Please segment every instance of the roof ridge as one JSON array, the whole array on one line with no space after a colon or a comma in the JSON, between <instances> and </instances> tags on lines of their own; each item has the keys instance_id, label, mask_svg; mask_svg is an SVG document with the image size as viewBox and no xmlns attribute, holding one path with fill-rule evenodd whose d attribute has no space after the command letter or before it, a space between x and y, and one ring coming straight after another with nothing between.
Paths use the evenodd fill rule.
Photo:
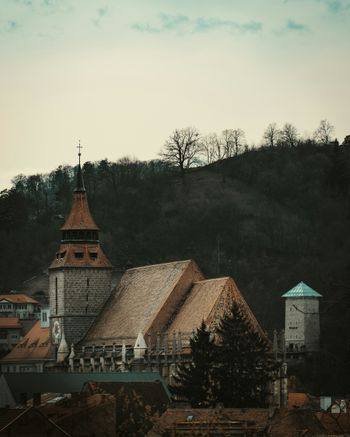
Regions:
<instances>
[{"instance_id":1,"label":"roof ridge","mask_svg":"<svg viewBox=\"0 0 350 437\"><path fill-rule=\"evenodd\" d=\"M146 266L133 267L127 270L126 272L136 270L141 270L150 268L155 267L164 266L179 263L190 263L194 261L191 259L187 259L185 260L179 260L162 263L153 264L145 265Z\"/></svg>"}]
</instances>

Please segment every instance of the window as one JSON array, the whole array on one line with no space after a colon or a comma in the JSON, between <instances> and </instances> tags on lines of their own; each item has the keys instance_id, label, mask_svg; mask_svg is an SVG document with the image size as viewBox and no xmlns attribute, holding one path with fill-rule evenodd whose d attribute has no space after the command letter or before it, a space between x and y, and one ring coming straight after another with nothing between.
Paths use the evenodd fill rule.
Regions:
<instances>
[{"instance_id":1,"label":"window","mask_svg":"<svg viewBox=\"0 0 350 437\"><path fill-rule=\"evenodd\" d=\"M93 259L97 259L98 254L96 253L98 252L89 252L90 258Z\"/></svg>"},{"instance_id":2,"label":"window","mask_svg":"<svg viewBox=\"0 0 350 437\"><path fill-rule=\"evenodd\" d=\"M47 322L47 313L46 312L42 312L42 320L43 322Z\"/></svg>"},{"instance_id":3,"label":"window","mask_svg":"<svg viewBox=\"0 0 350 437\"><path fill-rule=\"evenodd\" d=\"M55 281L55 303L56 309L55 311L57 315L58 312L58 279L56 276Z\"/></svg>"},{"instance_id":4,"label":"window","mask_svg":"<svg viewBox=\"0 0 350 437\"><path fill-rule=\"evenodd\" d=\"M75 258L81 258L79 259L83 258L84 254L83 252L75 252Z\"/></svg>"}]
</instances>

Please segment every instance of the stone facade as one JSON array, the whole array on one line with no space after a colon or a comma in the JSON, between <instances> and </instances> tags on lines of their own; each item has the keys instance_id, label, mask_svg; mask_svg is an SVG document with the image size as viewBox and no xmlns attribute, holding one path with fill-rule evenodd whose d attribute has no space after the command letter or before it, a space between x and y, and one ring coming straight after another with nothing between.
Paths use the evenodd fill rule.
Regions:
<instances>
[{"instance_id":1,"label":"stone facade","mask_svg":"<svg viewBox=\"0 0 350 437\"><path fill-rule=\"evenodd\" d=\"M84 336L89 328L95 320L109 296L111 288L111 269L75 268L63 268L62 270L56 269L50 270L49 286L51 323L50 324L52 343L59 344L63 331L68 344L79 342ZM55 333L55 325L56 327L56 336Z\"/></svg>"},{"instance_id":2,"label":"stone facade","mask_svg":"<svg viewBox=\"0 0 350 437\"><path fill-rule=\"evenodd\" d=\"M319 301L317 298L307 297L302 297L300 298L287 298L285 305L285 335L286 347L288 351L307 351L311 352L319 350L320 327L319 310Z\"/></svg>"}]
</instances>

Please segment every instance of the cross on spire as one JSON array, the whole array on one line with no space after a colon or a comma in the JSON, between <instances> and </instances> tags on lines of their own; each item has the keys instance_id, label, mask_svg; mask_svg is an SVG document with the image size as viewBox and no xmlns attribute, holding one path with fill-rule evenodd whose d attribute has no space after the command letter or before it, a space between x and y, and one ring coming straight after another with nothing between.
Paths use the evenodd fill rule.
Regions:
<instances>
[{"instance_id":1,"label":"cross on spire","mask_svg":"<svg viewBox=\"0 0 350 437\"><path fill-rule=\"evenodd\" d=\"M83 147L82 145L81 147L80 140L79 138L79 142L77 147L79 151L78 153L79 163L79 167L81 164L81 150Z\"/></svg>"}]
</instances>

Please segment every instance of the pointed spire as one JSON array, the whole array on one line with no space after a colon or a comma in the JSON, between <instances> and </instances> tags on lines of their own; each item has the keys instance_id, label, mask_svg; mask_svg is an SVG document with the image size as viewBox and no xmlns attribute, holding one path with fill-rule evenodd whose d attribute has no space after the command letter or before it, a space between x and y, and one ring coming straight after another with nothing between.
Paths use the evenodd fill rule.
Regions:
<instances>
[{"instance_id":1,"label":"pointed spire","mask_svg":"<svg viewBox=\"0 0 350 437\"><path fill-rule=\"evenodd\" d=\"M77 147L79 151L78 154L78 164L77 175L75 192L85 192L85 188L84 183L81 166L81 149L83 148L80 143L80 139Z\"/></svg>"}]
</instances>

